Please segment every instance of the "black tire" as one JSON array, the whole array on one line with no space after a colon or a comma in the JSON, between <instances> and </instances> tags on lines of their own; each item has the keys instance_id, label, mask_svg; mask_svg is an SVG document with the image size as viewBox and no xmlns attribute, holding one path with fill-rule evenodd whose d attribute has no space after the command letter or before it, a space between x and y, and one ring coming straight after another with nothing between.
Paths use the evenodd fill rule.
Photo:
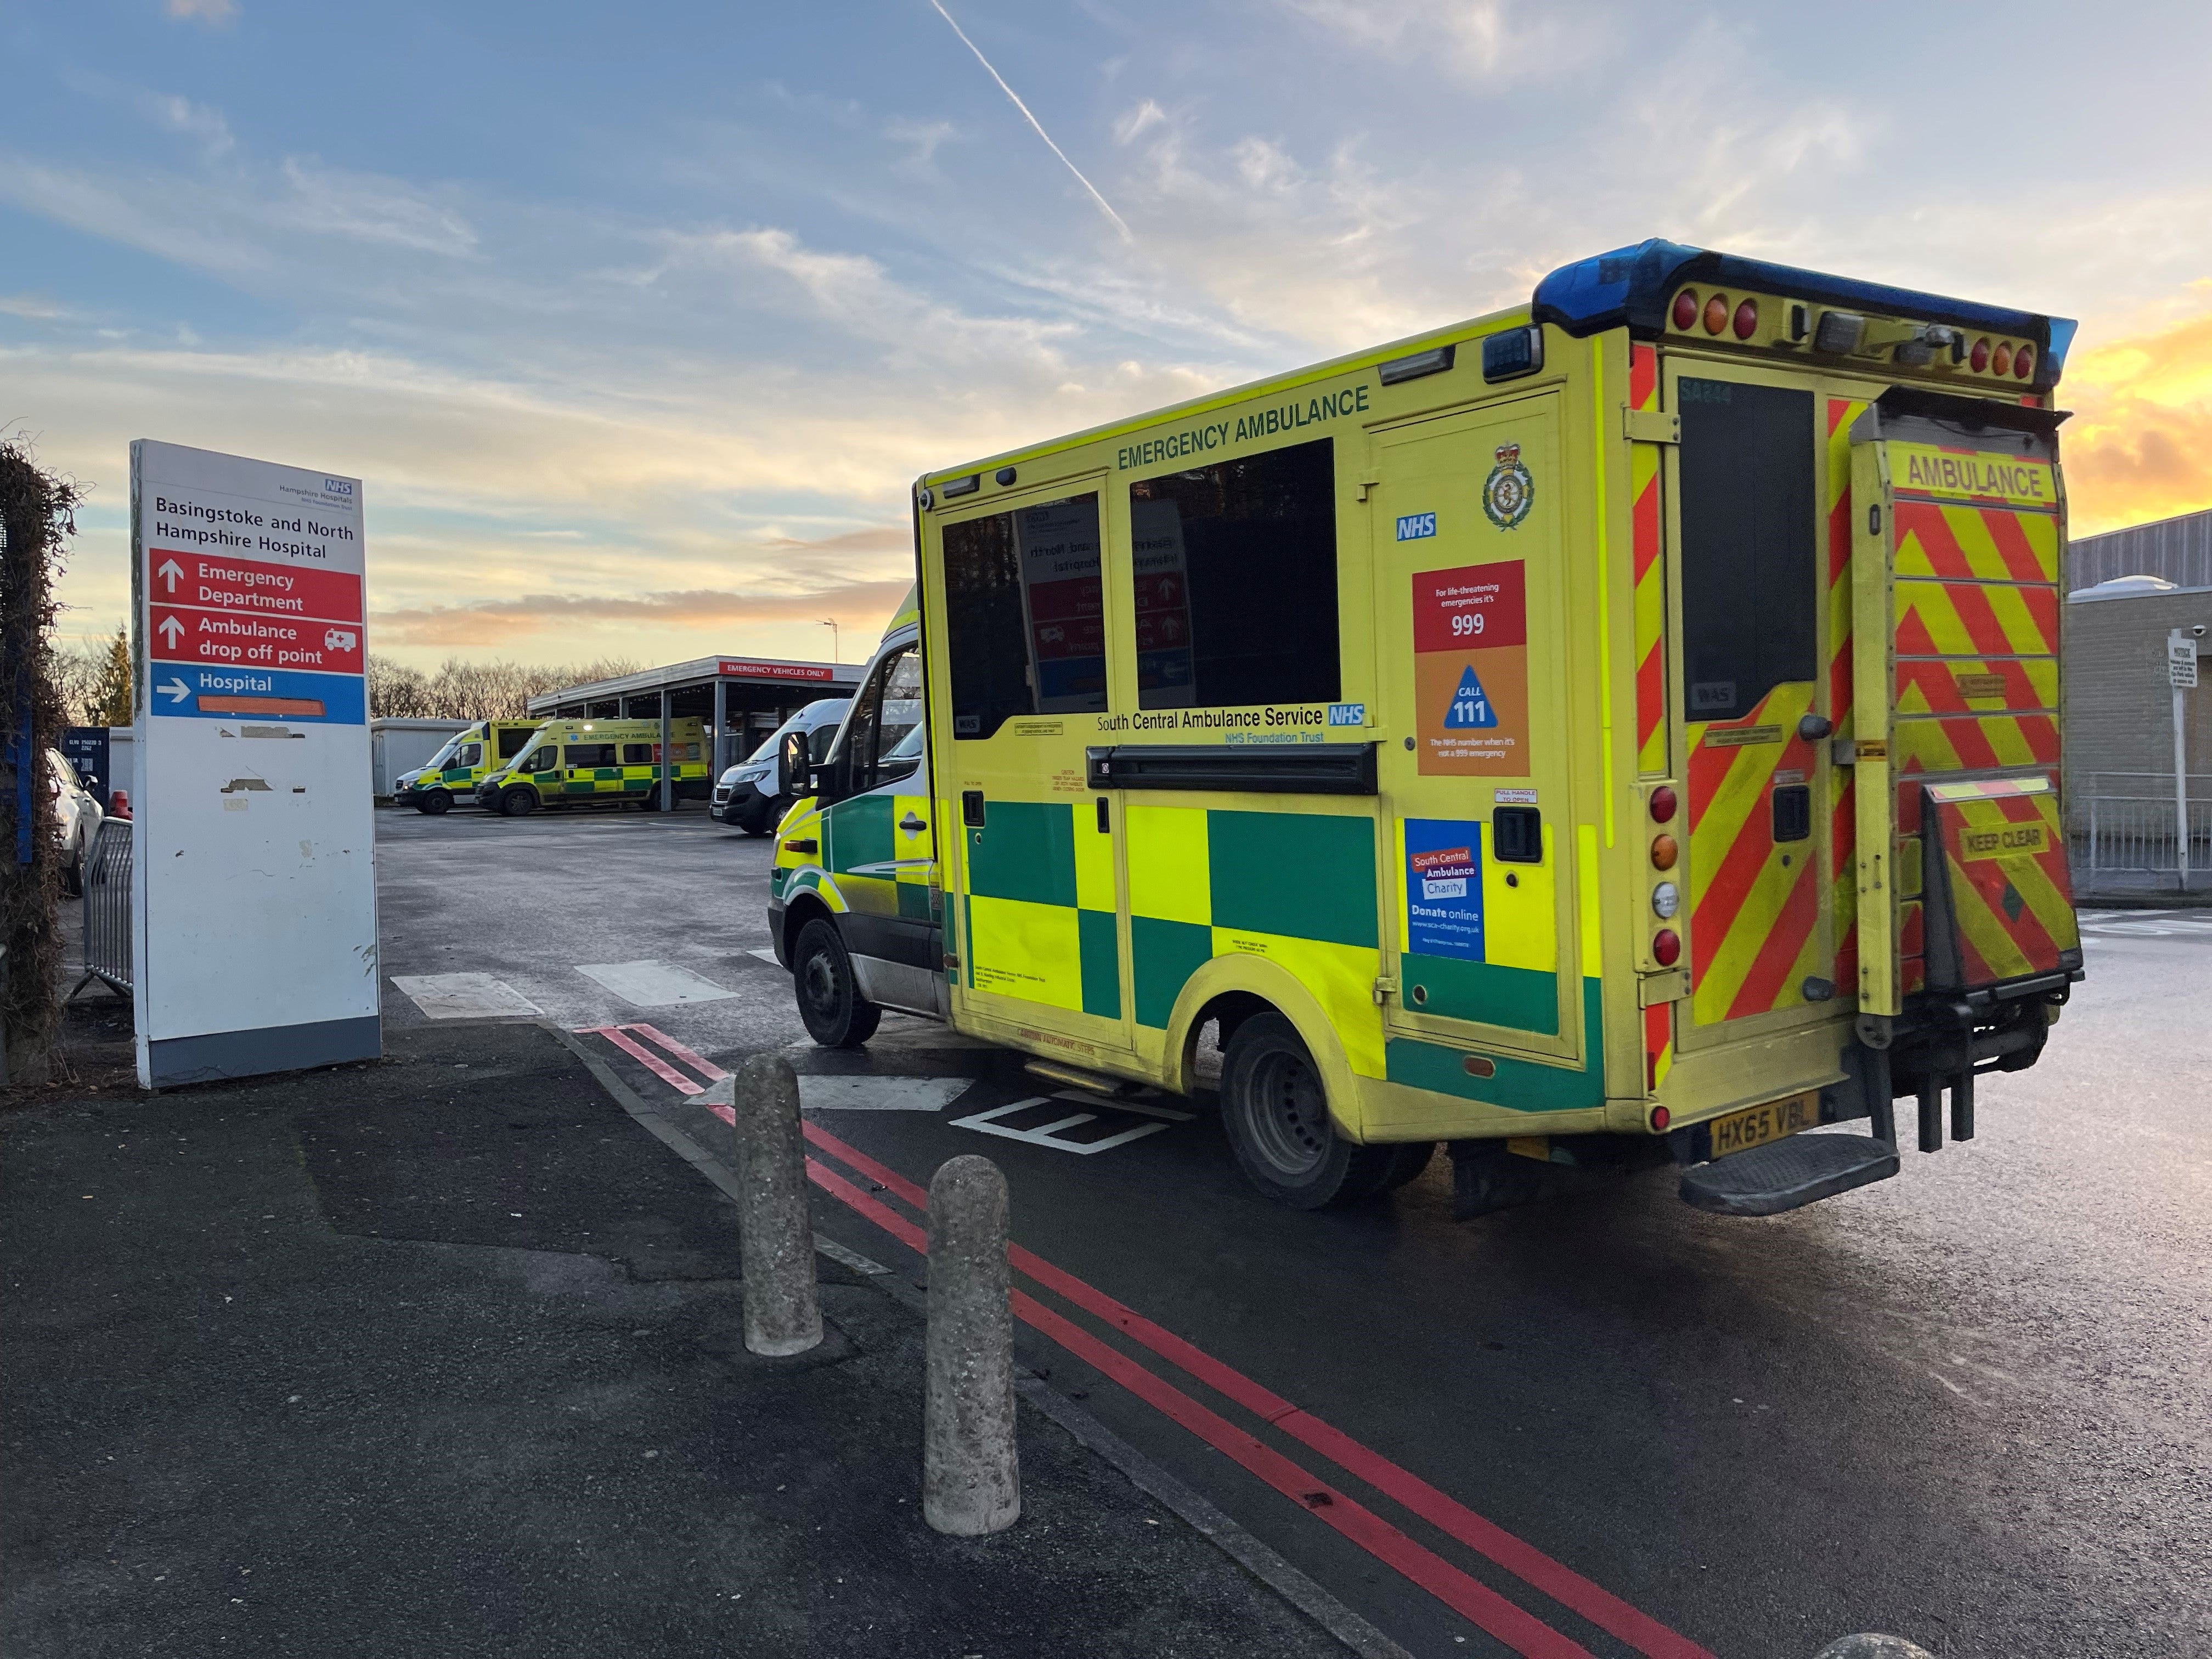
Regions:
<instances>
[{"instance_id":1,"label":"black tire","mask_svg":"<svg viewBox=\"0 0 2212 1659\"><path fill-rule=\"evenodd\" d=\"M737 824L747 836L761 837L771 835L782 813L775 803L763 801L757 808L738 818Z\"/></svg>"},{"instance_id":2,"label":"black tire","mask_svg":"<svg viewBox=\"0 0 2212 1659\"><path fill-rule=\"evenodd\" d=\"M70 897L82 897L84 889L84 876L87 856L86 849L80 846L76 856L62 869L64 895Z\"/></svg>"},{"instance_id":3,"label":"black tire","mask_svg":"<svg viewBox=\"0 0 2212 1659\"><path fill-rule=\"evenodd\" d=\"M817 1044L832 1048L855 1048L865 1044L878 1029L882 1010L861 995L850 959L833 921L817 916L802 927L792 960L795 994L802 1020Z\"/></svg>"},{"instance_id":4,"label":"black tire","mask_svg":"<svg viewBox=\"0 0 2212 1659\"><path fill-rule=\"evenodd\" d=\"M507 790L500 798L500 810L504 816L510 817L522 817L534 811L538 803L533 792L526 788L518 787Z\"/></svg>"},{"instance_id":5,"label":"black tire","mask_svg":"<svg viewBox=\"0 0 2212 1659\"><path fill-rule=\"evenodd\" d=\"M1395 1146L1356 1146L1336 1133L1328 1115L1325 1084L1305 1045L1287 1018L1270 1011L1240 1022L1224 1058L1220 1096L1224 1123L1237 1161L1246 1177L1268 1198L1293 1208L1310 1211L1372 1195L1390 1171Z\"/></svg>"},{"instance_id":6,"label":"black tire","mask_svg":"<svg viewBox=\"0 0 2212 1659\"><path fill-rule=\"evenodd\" d=\"M418 811L426 816L441 816L449 811L453 805L452 795L441 790L419 796L415 804Z\"/></svg>"},{"instance_id":7,"label":"black tire","mask_svg":"<svg viewBox=\"0 0 2212 1659\"><path fill-rule=\"evenodd\" d=\"M1438 1143L1430 1141L1419 1143L1403 1143L1389 1146L1390 1159L1377 1190L1381 1193L1393 1192L1412 1182L1424 1172L1432 1160Z\"/></svg>"}]
</instances>

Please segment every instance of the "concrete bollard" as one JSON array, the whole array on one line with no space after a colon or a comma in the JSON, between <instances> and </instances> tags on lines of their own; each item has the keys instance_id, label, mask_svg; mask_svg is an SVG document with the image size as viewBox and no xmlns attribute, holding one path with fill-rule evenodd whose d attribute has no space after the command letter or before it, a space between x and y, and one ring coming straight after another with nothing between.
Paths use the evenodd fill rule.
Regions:
<instances>
[{"instance_id":1,"label":"concrete bollard","mask_svg":"<svg viewBox=\"0 0 2212 1659\"><path fill-rule=\"evenodd\" d=\"M931 1528L963 1537L989 1534L1013 1524L1020 1511L1007 1244L1009 1204L1005 1176L988 1158L963 1154L942 1164L930 1183L923 1512Z\"/></svg>"},{"instance_id":2,"label":"concrete bollard","mask_svg":"<svg viewBox=\"0 0 2212 1659\"><path fill-rule=\"evenodd\" d=\"M804 1157L798 1084L789 1062L777 1054L758 1054L747 1059L739 1068L733 1088L745 1348L757 1355L780 1357L804 1352L819 1345L823 1337Z\"/></svg>"},{"instance_id":3,"label":"concrete bollard","mask_svg":"<svg viewBox=\"0 0 2212 1659\"><path fill-rule=\"evenodd\" d=\"M1887 1635L1862 1633L1839 1638L1820 1650L1814 1659L1933 1659L1933 1656L1925 1650L1905 1639Z\"/></svg>"}]
</instances>

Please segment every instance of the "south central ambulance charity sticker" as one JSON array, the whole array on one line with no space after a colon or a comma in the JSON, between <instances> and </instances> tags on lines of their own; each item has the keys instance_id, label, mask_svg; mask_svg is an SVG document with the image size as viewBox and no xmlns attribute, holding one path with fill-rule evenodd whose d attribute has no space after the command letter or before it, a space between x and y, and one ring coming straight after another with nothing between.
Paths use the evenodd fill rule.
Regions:
<instances>
[{"instance_id":1,"label":"south central ambulance charity sticker","mask_svg":"<svg viewBox=\"0 0 2212 1659\"><path fill-rule=\"evenodd\" d=\"M1412 580L1418 769L1420 774L1513 778L1531 775L1525 564L1520 559L1413 574Z\"/></svg>"},{"instance_id":2,"label":"south central ambulance charity sticker","mask_svg":"<svg viewBox=\"0 0 2212 1659\"><path fill-rule=\"evenodd\" d=\"M1502 529L1515 529L1527 518L1533 502L1533 477L1520 459L1520 446L1514 442L1499 445L1494 452L1495 464L1486 479L1483 491L1484 510L1492 522Z\"/></svg>"}]
</instances>

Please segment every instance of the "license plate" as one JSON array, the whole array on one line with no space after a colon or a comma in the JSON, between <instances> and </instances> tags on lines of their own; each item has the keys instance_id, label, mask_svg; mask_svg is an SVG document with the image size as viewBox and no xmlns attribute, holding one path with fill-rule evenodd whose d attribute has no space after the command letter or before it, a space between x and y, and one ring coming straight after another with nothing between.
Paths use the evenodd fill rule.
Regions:
<instances>
[{"instance_id":1,"label":"license plate","mask_svg":"<svg viewBox=\"0 0 2212 1659\"><path fill-rule=\"evenodd\" d=\"M1714 1120L1711 1126L1711 1156L1715 1158L1755 1148L1817 1125L1820 1121L1819 1091L1807 1091L1785 1098L1732 1113Z\"/></svg>"}]
</instances>

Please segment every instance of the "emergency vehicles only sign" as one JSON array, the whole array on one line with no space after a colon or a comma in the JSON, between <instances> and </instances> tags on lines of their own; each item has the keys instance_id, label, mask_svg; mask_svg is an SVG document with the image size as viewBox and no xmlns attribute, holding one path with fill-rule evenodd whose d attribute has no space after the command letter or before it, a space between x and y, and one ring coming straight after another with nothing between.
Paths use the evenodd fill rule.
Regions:
<instances>
[{"instance_id":1,"label":"emergency vehicles only sign","mask_svg":"<svg viewBox=\"0 0 2212 1659\"><path fill-rule=\"evenodd\" d=\"M138 1071L148 1087L372 1057L380 1052L364 631L364 544L358 480L148 441L132 444L132 503L139 706L134 752L133 919Z\"/></svg>"}]
</instances>

